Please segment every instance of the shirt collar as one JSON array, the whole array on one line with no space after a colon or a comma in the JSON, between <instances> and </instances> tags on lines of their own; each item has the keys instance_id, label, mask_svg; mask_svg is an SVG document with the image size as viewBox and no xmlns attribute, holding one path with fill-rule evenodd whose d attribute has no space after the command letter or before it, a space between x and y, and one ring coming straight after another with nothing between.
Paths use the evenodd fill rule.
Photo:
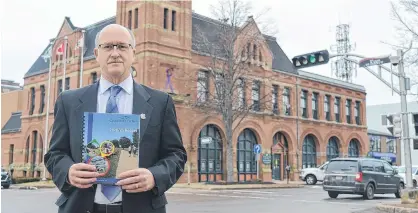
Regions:
<instances>
[{"instance_id":1,"label":"shirt collar","mask_svg":"<svg viewBox=\"0 0 418 213\"><path fill-rule=\"evenodd\" d=\"M131 75L129 75L125 80L118 84L120 86L121 86L124 91L130 95L132 94L133 88L133 79ZM110 82L101 76L100 78L99 89L99 94L102 94L106 92L110 87L114 85L114 84Z\"/></svg>"}]
</instances>

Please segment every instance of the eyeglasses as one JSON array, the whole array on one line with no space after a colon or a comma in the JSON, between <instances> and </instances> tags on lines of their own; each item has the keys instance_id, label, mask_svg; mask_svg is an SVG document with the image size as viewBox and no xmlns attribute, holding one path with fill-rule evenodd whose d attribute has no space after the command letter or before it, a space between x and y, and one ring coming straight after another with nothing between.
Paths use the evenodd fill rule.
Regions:
<instances>
[{"instance_id":1,"label":"eyeglasses","mask_svg":"<svg viewBox=\"0 0 418 213\"><path fill-rule=\"evenodd\" d=\"M103 49L104 51L109 52L113 50L114 50L115 46L119 51L123 52L127 51L129 48L130 47L134 48L129 44L123 43L119 43L121 44L102 44L98 45L98 47Z\"/></svg>"}]
</instances>

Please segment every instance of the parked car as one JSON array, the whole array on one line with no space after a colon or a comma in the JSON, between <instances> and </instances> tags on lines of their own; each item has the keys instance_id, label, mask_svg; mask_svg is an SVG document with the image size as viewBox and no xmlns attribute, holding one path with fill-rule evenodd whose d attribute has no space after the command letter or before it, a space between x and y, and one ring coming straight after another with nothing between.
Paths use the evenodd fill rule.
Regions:
<instances>
[{"instance_id":1,"label":"parked car","mask_svg":"<svg viewBox=\"0 0 418 213\"><path fill-rule=\"evenodd\" d=\"M323 186L323 189L328 192L329 197L333 198L337 198L339 194L356 194L363 195L364 199L373 199L375 194L388 194L393 193L398 198L400 198L402 189L404 188L404 181L402 177L397 174L397 170L392 167L388 162L383 160L370 158L335 158L330 161L325 171Z\"/></svg>"},{"instance_id":2,"label":"parked car","mask_svg":"<svg viewBox=\"0 0 418 213\"><path fill-rule=\"evenodd\" d=\"M8 189L12 183L12 179L8 172L4 169L2 169L1 172L1 185L3 188Z\"/></svg>"},{"instance_id":3,"label":"parked car","mask_svg":"<svg viewBox=\"0 0 418 213\"><path fill-rule=\"evenodd\" d=\"M417 165L413 165L412 168L412 175L413 187L415 188L417 187L418 173L418 167ZM396 169L399 175L405 179L406 181L406 167L404 166L400 166L396 167Z\"/></svg>"},{"instance_id":4,"label":"parked car","mask_svg":"<svg viewBox=\"0 0 418 213\"><path fill-rule=\"evenodd\" d=\"M316 168L306 168L302 169L300 174L299 176L300 180L304 181L309 185L315 185L318 181L322 182L323 180L324 175L324 171L326 168L328 164L328 161Z\"/></svg>"}]
</instances>

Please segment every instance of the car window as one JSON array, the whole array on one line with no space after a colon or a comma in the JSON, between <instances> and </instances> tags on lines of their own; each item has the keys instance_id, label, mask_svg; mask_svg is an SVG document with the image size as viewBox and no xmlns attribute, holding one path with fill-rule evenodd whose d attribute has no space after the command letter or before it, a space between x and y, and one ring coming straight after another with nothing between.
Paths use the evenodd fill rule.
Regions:
<instances>
[{"instance_id":1,"label":"car window","mask_svg":"<svg viewBox=\"0 0 418 213\"><path fill-rule=\"evenodd\" d=\"M356 173L358 170L358 162L355 160L334 160L336 161L331 161L327 166L326 171L330 173Z\"/></svg>"},{"instance_id":2,"label":"car window","mask_svg":"<svg viewBox=\"0 0 418 213\"><path fill-rule=\"evenodd\" d=\"M388 163L384 163L384 168L385 172L389 174L393 174L393 170L392 165L391 167Z\"/></svg>"},{"instance_id":3,"label":"car window","mask_svg":"<svg viewBox=\"0 0 418 213\"><path fill-rule=\"evenodd\" d=\"M385 172L384 167L382 162L377 161L373 161L372 163L374 167L374 171L377 172L383 173Z\"/></svg>"},{"instance_id":4,"label":"car window","mask_svg":"<svg viewBox=\"0 0 418 213\"><path fill-rule=\"evenodd\" d=\"M363 172L368 171L372 171L373 173L374 169L374 166L372 162L373 161L367 160L363 160L361 163L361 168Z\"/></svg>"}]
</instances>

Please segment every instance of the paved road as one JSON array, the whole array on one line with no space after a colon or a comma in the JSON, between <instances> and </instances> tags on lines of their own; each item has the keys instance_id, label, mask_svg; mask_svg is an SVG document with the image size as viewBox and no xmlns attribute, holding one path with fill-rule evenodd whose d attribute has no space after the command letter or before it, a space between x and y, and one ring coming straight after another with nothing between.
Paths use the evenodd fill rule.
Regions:
<instances>
[{"instance_id":1,"label":"paved road","mask_svg":"<svg viewBox=\"0 0 418 213\"><path fill-rule=\"evenodd\" d=\"M254 213L252 212L274 213L286 211L299 212L321 212L325 213L332 212L344 213L359 212L373 213L377 211L365 211L371 209L376 205L380 203L396 203L400 201L393 195L386 195L378 196L373 200L363 200L360 196L352 195L341 195L336 199L330 199L320 186L313 187L309 187L294 189L249 190L227 190L229 191L212 190L173 189L167 192L168 202L167 210L171 213L184 213L186 208L187 212L200 213L229 213L233 211L238 211L241 213ZM55 189L23 190L12 189L4 190L2 188L1 213L23 213L44 212L49 213L58 212L54 202L60 193Z\"/></svg>"}]
</instances>

